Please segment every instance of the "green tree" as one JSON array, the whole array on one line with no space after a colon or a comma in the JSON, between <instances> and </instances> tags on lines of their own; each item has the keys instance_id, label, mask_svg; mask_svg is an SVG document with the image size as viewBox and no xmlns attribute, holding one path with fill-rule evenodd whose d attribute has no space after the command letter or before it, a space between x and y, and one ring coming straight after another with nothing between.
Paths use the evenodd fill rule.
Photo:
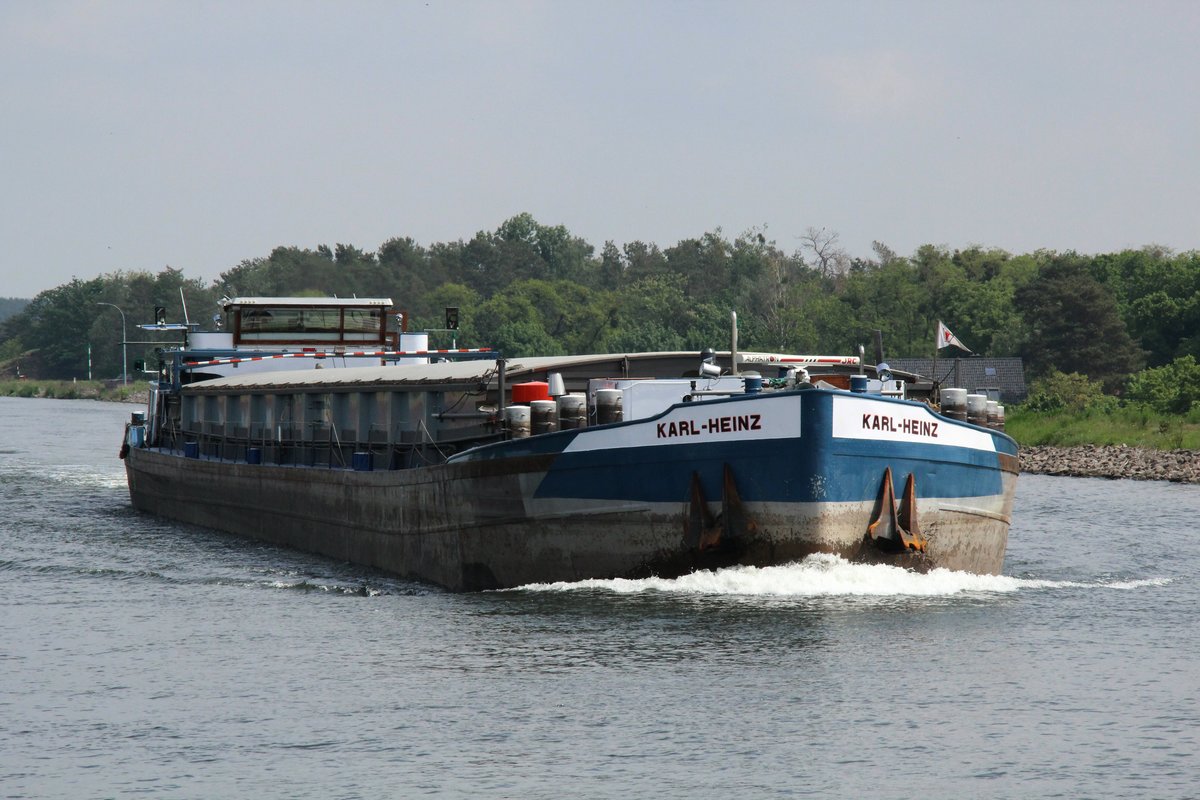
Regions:
<instances>
[{"instance_id":1,"label":"green tree","mask_svg":"<svg viewBox=\"0 0 1200 800\"><path fill-rule=\"evenodd\" d=\"M339 268L332 250L325 245L313 250L283 246L275 248L265 260L244 261L236 268L220 275L217 288L224 294L248 296L303 296L305 292L319 296L348 295L357 292L357 287L353 285L354 269ZM346 252L349 263L355 249Z\"/></svg>"},{"instance_id":2,"label":"green tree","mask_svg":"<svg viewBox=\"0 0 1200 800\"><path fill-rule=\"evenodd\" d=\"M727 301L732 275L732 248L717 229L697 239L683 240L665 251L669 270L684 278L687 296L703 302Z\"/></svg>"},{"instance_id":3,"label":"green tree","mask_svg":"<svg viewBox=\"0 0 1200 800\"><path fill-rule=\"evenodd\" d=\"M480 306L478 318L478 330L483 342L500 350L507 356L539 356L564 354L566 349L546 330L546 323L533 298L523 290L524 283L494 296Z\"/></svg>"},{"instance_id":4,"label":"green tree","mask_svg":"<svg viewBox=\"0 0 1200 800\"><path fill-rule=\"evenodd\" d=\"M478 332L484 341L494 343L505 336L516 336L501 331L514 323L523 323L519 330L522 346L530 346L536 341L549 348L546 352L535 353L523 352L522 355L543 355L593 352L600 346L609 324L610 302L592 290L569 281L524 280L514 283L485 302L479 310ZM544 335L533 339L524 323L538 327Z\"/></svg>"},{"instance_id":5,"label":"green tree","mask_svg":"<svg viewBox=\"0 0 1200 800\"><path fill-rule=\"evenodd\" d=\"M544 265L536 267L545 274L529 276L552 280L593 281L589 263L594 250L592 246L580 238L572 236L564 225L550 226L539 224L529 213L522 213L502 224L495 235L505 241L522 241L536 251Z\"/></svg>"},{"instance_id":6,"label":"green tree","mask_svg":"<svg viewBox=\"0 0 1200 800\"><path fill-rule=\"evenodd\" d=\"M87 378L90 331L98 311L96 304L102 295L104 280L98 277L85 282L74 277L70 282L43 292L36 296L22 315L28 331L22 337L28 346L37 350L40 373L37 377L56 379Z\"/></svg>"},{"instance_id":7,"label":"green tree","mask_svg":"<svg viewBox=\"0 0 1200 800\"><path fill-rule=\"evenodd\" d=\"M1078 373L1065 374L1052 368L1046 375L1033 381L1024 406L1030 410L1044 412L1064 411L1077 413L1091 409L1105 407L1118 402L1115 398L1104 395L1102 384Z\"/></svg>"},{"instance_id":8,"label":"green tree","mask_svg":"<svg viewBox=\"0 0 1200 800\"><path fill-rule=\"evenodd\" d=\"M482 329L486 328L486 315L481 312L481 299L477 291L466 285L454 283L445 283L424 296L419 304L413 308L399 307L409 313L408 330L414 332L426 330L435 331L430 341L431 347L449 347L452 339L456 340L459 347L478 347L495 346L495 343L482 334ZM445 324L444 310L448 307L459 308L459 328L457 333L439 331Z\"/></svg>"},{"instance_id":9,"label":"green tree","mask_svg":"<svg viewBox=\"0 0 1200 800\"><path fill-rule=\"evenodd\" d=\"M561 347L537 322L531 319L517 319L507 321L496 327L491 334L491 346L508 357L563 355Z\"/></svg>"},{"instance_id":10,"label":"green tree","mask_svg":"<svg viewBox=\"0 0 1200 800\"><path fill-rule=\"evenodd\" d=\"M805 346L801 343L807 341L811 348L814 332L812 326L807 324L801 308L804 296L815 282L804 280L809 276L801 258L788 256L772 246L763 254L764 266L759 273L751 307L757 311L761 321L761 347L776 352L797 351Z\"/></svg>"},{"instance_id":11,"label":"green tree","mask_svg":"<svg viewBox=\"0 0 1200 800\"><path fill-rule=\"evenodd\" d=\"M564 226L542 226L527 212L506 220L494 233L481 231L465 245L463 252L464 276L466 282L487 298L516 281L528 279L549 280L571 280L594 284L599 281L589 262L594 248L581 239L571 236Z\"/></svg>"},{"instance_id":12,"label":"green tree","mask_svg":"<svg viewBox=\"0 0 1200 800\"><path fill-rule=\"evenodd\" d=\"M388 297L392 295L395 282L394 277L378 260L375 253L366 252L355 246L349 244L337 243L333 249L334 280L338 283L333 287L324 287L329 294L338 296L379 297Z\"/></svg>"},{"instance_id":13,"label":"green tree","mask_svg":"<svg viewBox=\"0 0 1200 800\"><path fill-rule=\"evenodd\" d=\"M1200 403L1200 366L1195 358L1190 354L1177 359L1165 366L1146 369L1137 373L1130 378L1126 395L1128 399L1143 402L1164 413L1186 413Z\"/></svg>"},{"instance_id":14,"label":"green tree","mask_svg":"<svg viewBox=\"0 0 1200 800\"><path fill-rule=\"evenodd\" d=\"M30 301L26 299L12 298L0 298L0 322L1 322L23 311Z\"/></svg>"},{"instance_id":15,"label":"green tree","mask_svg":"<svg viewBox=\"0 0 1200 800\"><path fill-rule=\"evenodd\" d=\"M457 267L457 254L452 258L443 257L447 250L441 251L443 256L436 259L410 237L391 238L379 247L377 254L377 262L380 278L373 293L391 297L397 306L425 313L429 310L421 307L421 299L436 288L446 283L457 282L458 271L449 267Z\"/></svg>"},{"instance_id":16,"label":"green tree","mask_svg":"<svg viewBox=\"0 0 1200 800\"><path fill-rule=\"evenodd\" d=\"M215 284L224 295L231 297L275 296L279 294L268 269L268 261L265 257L242 260L238 265L221 273Z\"/></svg>"},{"instance_id":17,"label":"green tree","mask_svg":"<svg viewBox=\"0 0 1200 800\"><path fill-rule=\"evenodd\" d=\"M1114 296L1090 275L1087 260L1073 253L1063 255L1047 254L1036 277L1016 292L1015 300L1024 317L1029 335L1022 352L1027 366L1035 376L1048 374L1053 369L1066 372L1077 372L1102 383L1107 392L1119 391L1128 376L1140 368L1143 356L1131 339L1119 315Z\"/></svg>"},{"instance_id":18,"label":"green tree","mask_svg":"<svg viewBox=\"0 0 1200 800\"><path fill-rule=\"evenodd\" d=\"M647 277L633 283L616 297L612 326L606 339L606 349L611 352L701 350L708 346L717 349L727 348L729 340L729 311L693 299L686 290L687 280L683 275L664 274Z\"/></svg>"},{"instance_id":19,"label":"green tree","mask_svg":"<svg viewBox=\"0 0 1200 800\"><path fill-rule=\"evenodd\" d=\"M626 263L619 248L615 245L613 241L609 240L605 244L602 250L600 261L596 278L599 288L611 291L619 289L625 283L626 269Z\"/></svg>"},{"instance_id":20,"label":"green tree","mask_svg":"<svg viewBox=\"0 0 1200 800\"><path fill-rule=\"evenodd\" d=\"M1147 352L1147 362L1152 366L1161 366L1185 354L1200 356L1200 253L1195 251L1174 256L1167 248L1152 246L1094 257L1093 274L1114 292L1118 300L1118 306L1131 334Z\"/></svg>"},{"instance_id":21,"label":"green tree","mask_svg":"<svg viewBox=\"0 0 1200 800\"><path fill-rule=\"evenodd\" d=\"M639 241L626 243L623 249L627 281L631 282L668 272L669 268L666 257L656 244L649 244Z\"/></svg>"},{"instance_id":22,"label":"green tree","mask_svg":"<svg viewBox=\"0 0 1200 800\"><path fill-rule=\"evenodd\" d=\"M849 274L843 280L842 300L849 309L854 324L852 328L862 338L867 331L879 330L883 333L885 352L894 356L922 354L931 348L934 337L923 310L926 296L922 286L917 282L915 268L906 260L892 260L888 264L875 266Z\"/></svg>"}]
</instances>

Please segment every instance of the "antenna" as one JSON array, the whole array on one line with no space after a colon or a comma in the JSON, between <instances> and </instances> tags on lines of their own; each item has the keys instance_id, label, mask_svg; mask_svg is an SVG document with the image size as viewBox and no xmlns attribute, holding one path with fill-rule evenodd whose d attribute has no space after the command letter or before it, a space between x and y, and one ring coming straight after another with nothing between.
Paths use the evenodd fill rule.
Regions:
<instances>
[{"instance_id":1,"label":"antenna","mask_svg":"<svg viewBox=\"0 0 1200 800\"><path fill-rule=\"evenodd\" d=\"M186 304L186 300L184 296L183 288L181 286L179 289L185 322L185 326L186 325L190 326L190 321L188 318L188 314Z\"/></svg>"}]
</instances>

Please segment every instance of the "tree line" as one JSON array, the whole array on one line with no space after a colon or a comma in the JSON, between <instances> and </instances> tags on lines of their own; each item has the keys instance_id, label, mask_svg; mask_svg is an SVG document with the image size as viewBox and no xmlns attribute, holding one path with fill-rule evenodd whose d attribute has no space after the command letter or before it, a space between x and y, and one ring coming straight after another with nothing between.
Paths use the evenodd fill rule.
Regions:
<instances>
[{"instance_id":1,"label":"tree line","mask_svg":"<svg viewBox=\"0 0 1200 800\"><path fill-rule=\"evenodd\" d=\"M7 297L0 297L0 322L22 311L29 301L26 299Z\"/></svg>"},{"instance_id":2,"label":"tree line","mask_svg":"<svg viewBox=\"0 0 1200 800\"><path fill-rule=\"evenodd\" d=\"M1147 373L1159 383L1188 375L1200 354L1200 251L1176 253L1158 246L1096 255L1041 250L1017 256L996 248L923 246L905 257L876 242L871 258L853 258L841 248L836 233L810 227L788 250L758 229L730 237L718 229L667 247L639 241L595 247L561 226L543 225L528 214L520 214L467 240L423 245L408 237L390 239L373 252L346 244L275 248L270 255L244 260L208 284L169 267L159 272L121 271L48 289L0 324L0 362L20 359L26 374L47 378L81 377L90 341L95 375L120 374L121 319L112 303L126 314L129 340L150 338L133 325L149 321L154 306L166 306L171 320L183 320L183 301L192 320L209 321L221 296L387 296L409 315L410 329L441 329L444 307L459 307L458 343L492 346L511 356L729 347L729 311L738 311L740 347L749 350L851 354L881 329L889 357L929 357L939 318L978 355L1023 357L1031 379L1076 373L1109 395L1146 392ZM153 358L153 345L130 345L130 358Z\"/></svg>"}]
</instances>

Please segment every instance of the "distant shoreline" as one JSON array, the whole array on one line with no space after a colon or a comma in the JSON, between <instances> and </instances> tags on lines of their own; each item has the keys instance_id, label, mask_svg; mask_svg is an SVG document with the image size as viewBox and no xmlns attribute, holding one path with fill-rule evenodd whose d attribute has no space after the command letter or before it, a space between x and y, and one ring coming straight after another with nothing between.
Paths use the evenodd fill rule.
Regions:
<instances>
[{"instance_id":1,"label":"distant shoreline","mask_svg":"<svg viewBox=\"0 0 1200 800\"><path fill-rule=\"evenodd\" d=\"M1178 450L1164 451L1125 445L1100 446L1094 444L1066 447L1042 446L1022 447L1020 451L1021 470L1028 473L1077 477L1097 477L1114 479L1157 480L1185 483L1200 484L1200 450Z\"/></svg>"},{"instance_id":2,"label":"distant shoreline","mask_svg":"<svg viewBox=\"0 0 1200 800\"><path fill-rule=\"evenodd\" d=\"M114 382L110 385L94 382L50 381L13 381L0 381L0 397L10 397L30 399L43 399L94 400L146 405L149 397L149 389L122 385L118 382Z\"/></svg>"}]
</instances>

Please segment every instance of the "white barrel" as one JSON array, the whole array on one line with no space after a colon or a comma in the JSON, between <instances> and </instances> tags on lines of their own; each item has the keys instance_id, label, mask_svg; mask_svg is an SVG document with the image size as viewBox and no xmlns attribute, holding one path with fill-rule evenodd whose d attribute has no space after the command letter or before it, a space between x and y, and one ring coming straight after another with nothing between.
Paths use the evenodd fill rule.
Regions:
<instances>
[{"instance_id":1,"label":"white barrel","mask_svg":"<svg viewBox=\"0 0 1200 800\"><path fill-rule=\"evenodd\" d=\"M622 421L622 391L618 389L597 389L596 394L596 415L597 423L602 425Z\"/></svg>"},{"instance_id":2,"label":"white barrel","mask_svg":"<svg viewBox=\"0 0 1200 800\"><path fill-rule=\"evenodd\" d=\"M940 393L942 414L957 420L965 420L967 416L967 390L962 388L943 388Z\"/></svg>"},{"instance_id":3,"label":"white barrel","mask_svg":"<svg viewBox=\"0 0 1200 800\"><path fill-rule=\"evenodd\" d=\"M558 425L560 430L577 429L586 426L586 399L585 395L564 394L557 398Z\"/></svg>"},{"instance_id":4,"label":"white barrel","mask_svg":"<svg viewBox=\"0 0 1200 800\"><path fill-rule=\"evenodd\" d=\"M526 438L530 436L530 406L514 405L506 407L504 413L505 423L511 438Z\"/></svg>"},{"instance_id":5,"label":"white barrel","mask_svg":"<svg viewBox=\"0 0 1200 800\"><path fill-rule=\"evenodd\" d=\"M416 351L429 350L428 333L424 332L401 333L399 337L399 349L403 351ZM399 365L428 364L430 359L426 356L399 357L395 363Z\"/></svg>"},{"instance_id":6,"label":"white barrel","mask_svg":"<svg viewBox=\"0 0 1200 800\"><path fill-rule=\"evenodd\" d=\"M998 427L998 402L989 399L986 404L986 415L988 427L993 428Z\"/></svg>"},{"instance_id":7,"label":"white barrel","mask_svg":"<svg viewBox=\"0 0 1200 800\"><path fill-rule=\"evenodd\" d=\"M963 389L942 389L942 413L954 420L960 420L965 422L967 418L967 390Z\"/></svg>"},{"instance_id":8,"label":"white barrel","mask_svg":"<svg viewBox=\"0 0 1200 800\"><path fill-rule=\"evenodd\" d=\"M1005 413L1004 406L997 404L997 429L1004 430L1005 426Z\"/></svg>"},{"instance_id":9,"label":"white barrel","mask_svg":"<svg viewBox=\"0 0 1200 800\"><path fill-rule=\"evenodd\" d=\"M987 405L988 399L986 394L967 394L967 418L970 423L981 425L985 425L987 421Z\"/></svg>"},{"instance_id":10,"label":"white barrel","mask_svg":"<svg viewBox=\"0 0 1200 800\"><path fill-rule=\"evenodd\" d=\"M530 402L530 410L531 430L533 435L539 435L557 430L557 403L553 400L534 400Z\"/></svg>"},{"instance_id":11,"label":"white barrel","mask_svg":"<svg viewBox=\"0 0 1200 800\"><path fill-rule=\"evenodd\" d=\"M941 405L944 410L955 410L960 409L965 411L967 403L967 390L962 388L943 388L941 391Z\"/></svg>"}]
</instances>

